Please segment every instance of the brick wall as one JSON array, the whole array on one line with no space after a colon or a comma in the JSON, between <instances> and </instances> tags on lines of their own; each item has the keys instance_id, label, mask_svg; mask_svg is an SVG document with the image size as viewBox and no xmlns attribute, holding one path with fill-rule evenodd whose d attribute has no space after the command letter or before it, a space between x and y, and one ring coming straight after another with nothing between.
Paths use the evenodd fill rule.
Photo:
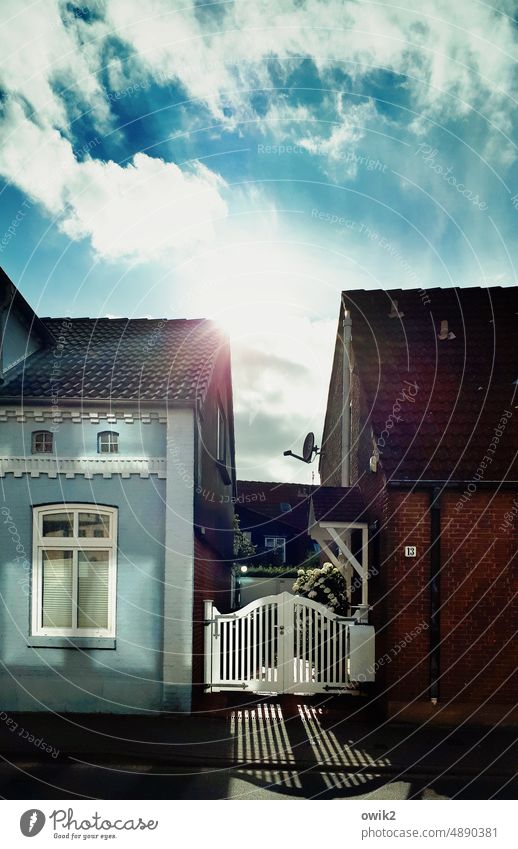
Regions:
<instances>
[{"instance_id":1,"label":"brick wall","mask_svg":"<svg viewBox=\"0 0 518 849\"><path fill-rule=\"evenodd\" d=\"M444 490L441 503L441 583L439 713L448 702L460 708L457 716L473 717L475 705L496 721L504 717L509 706L518 704L518 641L514 634L518 621L518 553L518 492L493 492L481 489L473 492L458 508L462 490ZM387 489L381 448L378 472L369 472L369 459L375 447L370 424L370 409L353 363L351 441L351 484L360 486L367 509L369 522L378 521L379 532L370 534L369 564L380 571L369 578L369 601L372 606L371 621L376 627L376 692L380 702L390 705L411 706L424 709L413 716L428 718L430 673L430 492ZM342 340L337 339L330 385L320 467L322 485L340 485L342 391ZM404 545L416 545L417 558L405 558Z\"/></svg>"},{"instance_id":2,"label":"brick wall","mask_svg":"<svg viewBox=\"0 0 518 849\"><path fill-rule=\"evenodd\" d=\"M195 691L202 690L198 685L203 684L204 636L204 601L211 598L220 612L228 612L230 601L231 571L230 564L220 559L215 551L206 543L195 536L194 549L194 586L193 609L193 681Z\"/></svg>"},{"instance_id":3,"label":"brick wall","mask_svg":"<svg viewBox=\"0 0 518 849\"><path fill-rule=\"evenodd\" d=\"M441 498L441 561L440 662L439 703L478 705L514 705L518 702L517 641L515 633L518 621L518 516L510 528L502 530L506 513L512 511L516 493L475 492L459 511L459 491L447 490ZM384 658L376 674L377 687L382 699L402 703L429 700L429 628L422 628L429 623L430 531L429 493L423 492L389 491L386 524L382 531L380 575L376 585L375 614L378 664ZM417 558L405 558L404 545L416 545Z\"/></svg>"},{"instance_id":4,"label":"brick wall","mask_svg":"<svg viewBox=\"0 0 518 849\"><path fill-rule=\"evenodd\" d=\"M377 675L378 687L384 699L403 698L408 699L427 698L428 678L429 622L430 523L429 508L429 495L424 492L415 493L388 491L380 533L381 545L378 587L381 594L375 600L377 636L377 659L380 666ZM406 558L404 551L405 545L416 545L417 554L416 558Z\"/></svg>"},{"instance_id":5,"label":"brick wall","mask_svg":"<svg viewBox=\"0 0 518 849\"><path fill-rule=\"evenodd\" d=\"M459 502L459 493L449 492L442 500L441 591L443 606L441 613L441 668L443 675L441 682L441 699L460 699L470 702L494 701L515 705L518 701L518 641L516 635L505 645L518 628L518 518L513 527L502 530L505 513L512 510L517 493L475 492L459 511L456 506Z\"/></svg>"},{"instance_id":6,"label":"brick wall","mask_svg":"<svg viewBox=\"0 0 518 849\"><path fill-rule=\"evenodd\" d=\"M327 404L319 464L319 471L322 485L341 486L342 440L341 438L343 401L343 375L342 371L343 355L343 347L341 333L341 322L340 320L336 341Z\"/></svg>"}]
</instances>

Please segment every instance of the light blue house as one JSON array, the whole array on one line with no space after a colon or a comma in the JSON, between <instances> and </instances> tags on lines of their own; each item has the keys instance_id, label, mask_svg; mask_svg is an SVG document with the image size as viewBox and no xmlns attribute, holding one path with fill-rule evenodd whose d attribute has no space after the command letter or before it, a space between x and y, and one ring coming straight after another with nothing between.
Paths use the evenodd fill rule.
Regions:
<instances>
[{"instance_id":1,"label":"light blue house","mask_svg":"<svg viewBox=\"0 0 518 849\"><path fill-rule=\"evenodd\" d=\"M7 711L154 712L191 710L203 677L203 599L212 597L221 609L228 607L231 575L233 502L235 493L233 413L229 345L215 325L207 320L86 319L39 319L2 271L0 279L1 341L0 391L0 709Z\"/></svg>"}]
</instances>

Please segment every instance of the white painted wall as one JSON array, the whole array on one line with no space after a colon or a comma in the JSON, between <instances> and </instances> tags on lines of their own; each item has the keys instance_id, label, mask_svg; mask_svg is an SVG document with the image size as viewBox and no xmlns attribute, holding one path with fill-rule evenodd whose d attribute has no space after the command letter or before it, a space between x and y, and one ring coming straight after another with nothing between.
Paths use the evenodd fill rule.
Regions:
<instances>
[{"instance_id":1,"label":"white painted wall","mask_svg":"<svg viewBox=\"0 0 518 849\"><path fill-rule=\"evenodd\" d=\"M174 409L168 411L167 424L167 458L165 544L163 635L163 695L164 709L190 713L192 689L192 629L194 558L194 413L191 409Z\"/></svg>"},{"instance_id":2,"label":"white painted wall","mask_svg":"<svg viewBox=\"0 0 518 849\"><path fill-rule=\"evenodd\" d=\"M251 602L270 595L277 595L283 592L287 592L291 593L296 577L283 578L271 577L272 578L249 577L243 576L239 578L240 590L240 607L244 607Z\"/></svg>"}]
</instances>

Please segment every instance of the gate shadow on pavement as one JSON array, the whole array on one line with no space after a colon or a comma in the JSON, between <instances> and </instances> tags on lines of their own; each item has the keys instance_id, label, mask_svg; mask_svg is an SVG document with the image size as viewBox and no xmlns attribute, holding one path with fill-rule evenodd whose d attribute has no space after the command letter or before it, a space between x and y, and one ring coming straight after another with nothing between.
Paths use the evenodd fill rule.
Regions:
<instances>
[{"instance_id":1,"label":"gate shadow on pavement","mask_svg":"<svg viewBox=\"0 0 518 849\"><path fill-rule=\"evenodd\" d=\"M340 743L332 728L327 727L324 709L306 704L298 704L296 713L285 714L280 703L266 702L252 707L234 710L230 716L230 733L232 741L232 758L241 777L257 786L302 798L338 794L342 796L368 793L384 785L391 766L390 760L364 745L358 746L351 743Z\"/></svg>"},{"instance_id":2,"label":"gate shadow on pavement","mask_svg":"<svg viewBox=\"0 0 518 849\"><path fill-rule=\"evenodd\" d=\"M516 731L511 728L438 728L425 723L418 726L384 721L360 703L324 704L299 698L259 698L237 702L223 710L200 715L151 717L59 716L46 714L16 715L14 720L46 740L59 741L60 754L56 760L0 726L0 795L9 799L58 799L72 796L100 799L271 799L286 800L332 798L412 799L463 798L515 798L518 791L516 780Z\"/></svg>"}]
</instances>

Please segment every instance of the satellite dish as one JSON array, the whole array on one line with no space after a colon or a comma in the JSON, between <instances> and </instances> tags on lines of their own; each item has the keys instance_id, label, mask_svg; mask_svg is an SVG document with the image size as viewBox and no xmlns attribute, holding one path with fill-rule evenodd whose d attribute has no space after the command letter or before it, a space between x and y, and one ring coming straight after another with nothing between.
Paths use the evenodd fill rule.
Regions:
<instances>
[{"instance_id":1,"label":"satellite dish","mask_svg":"<svg viewBox=\"0 0 518 849\"><path fill-rule=\"evenodd\" d=\"M315 437L313 432L309 432L305 438L303 446L302 453L303 460L307 463L311 462L312 457L314 449L315 441Z\"/></svg>"},{"instance_id":2,"label":"satellite dish","mask_svg":"<svg viewBox=\"0 0 518 849\"><path fill-rule=\"evenodd\" d=\"M315 455L315 456L320 453L318 448L315 444L315 435L310 431L305 438L302 451L302 456L294 453L290 450L283 451L284 456L290 456L300 460L306 463L310 463Z\"/></svg>"}]
</instances>

